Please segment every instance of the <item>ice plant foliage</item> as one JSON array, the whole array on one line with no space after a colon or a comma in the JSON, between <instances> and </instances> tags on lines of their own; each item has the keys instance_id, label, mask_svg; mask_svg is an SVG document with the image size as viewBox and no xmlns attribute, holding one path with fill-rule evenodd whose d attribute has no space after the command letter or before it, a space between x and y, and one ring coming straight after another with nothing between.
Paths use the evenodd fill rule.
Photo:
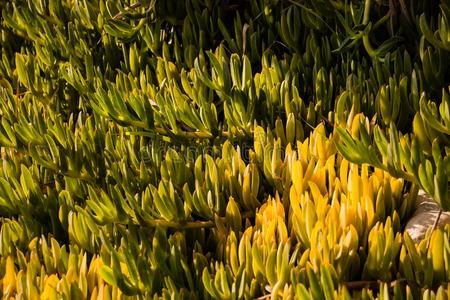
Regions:
<instances>
[{"instance_id":1,"label":"ice plant foliage","mask_svg":"<svg viewBox=\"0 0 450 300\"><path fill-rule=\"evenodd\" d=\"M338 299L447 299L450 288L450 226L429 229L424 240L416 244L403 229L414 210L418 189L423 189L445 210L450 210L449 188L450 168L450 2L409 0L248 0L244 1L198 0L9 0L0 2L0 152L0 288L2 298L33 299Z\"/></svg>"}]
</instances>

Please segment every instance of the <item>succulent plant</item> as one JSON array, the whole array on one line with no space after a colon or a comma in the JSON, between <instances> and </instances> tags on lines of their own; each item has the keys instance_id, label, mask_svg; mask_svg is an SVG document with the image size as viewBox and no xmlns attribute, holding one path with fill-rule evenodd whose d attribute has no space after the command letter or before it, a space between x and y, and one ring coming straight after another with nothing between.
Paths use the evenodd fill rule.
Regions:
<instances>
[{"instance_id":1,"label":"succulent plant","mask_svg":"<svg viewBox=\"0 0 450 300\"><path fill-rule=\"evenodd\" d=\"M450 288L450 226L429 229L423 241L415 244L403 227L413 212L418 190L424 189L445 210L449 210L450 78L448 26L449 1L235 0L145 0L129 1L93 0L0 1L0 154L0 277L2 298L85 299L135 298L172 299L376 299L446 299Z\"/></svg>"}]
</instances>

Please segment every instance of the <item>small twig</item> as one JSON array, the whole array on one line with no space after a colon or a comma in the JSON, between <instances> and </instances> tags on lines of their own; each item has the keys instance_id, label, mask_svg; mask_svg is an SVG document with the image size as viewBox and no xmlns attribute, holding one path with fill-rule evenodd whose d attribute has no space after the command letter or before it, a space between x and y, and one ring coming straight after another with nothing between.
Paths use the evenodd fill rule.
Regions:
<instances>
[{"instance_id":1,"label":"small twig","mask_svg":"<svg viewBox=\"0 0 450 300\"><path fill-rule=\"evenodd\" d=\"M142 5L141 4L139 0L138 1L134 3L129 6L125 7L125 11L133 10L138 8ZM123 13L122 11L118 13L112 18L115 19L122 19L123 17Z\"/></svg>"},{"instance_id":2,"label":"small twig","mask_svg":"<svg viewBox=\"0 0 450 300\"><path fill-rule=\"evenodd\" d=\"M128 135L138 135L142 136L153 137L157 134L164 136L171 137L187 138L206 139L210 139L216 137L212 133L205 131L184 131L180 130L176 133L162 127L155 127L154 132L150 131L132 131L125 133ZM253 129L249 132L241 132L235 135L230 131L223 131L219 133L219 137L228 138L234 137L238 137L243 136L241 137L251 136L253 133ZM140 127L143 128L143 126Z\"/></svg>"},{"instance_id":3,"label":"small twig","mask_svg":"<svg viewBox=\"0 0 450 300\"><path fill-rule=\"evenodd\" d=\"M432 227L431 233L434 232L438 225L440 217L442 213L442 209L439 209L437 216ZM427 247L426 245L427 253L430 245L431 240L431 236L430 236L427 242Z\"/></svg>"},{"instance_id":4,"label":"small twig","mask_svg":"<svg viewBox=\"0 0 450 300\"><path fill-rule=\"evenodd\" d=\"M144 224L149 227L166 227L176 229L186 229L205 228L214 227L215 225L216 224L212 221L200 221L182 222L170 221L161 219L157 219L155 220L146 220Z\"/></svg>"},{"instance_id":5,"label":"small twig","mask_svg":"<svg viewBox=\"0 0 450 300\"><path fill-rule=\"evenodd\" d=\"M301 120L303 120L307 126L308 125L313 131L315 128L313 125L309 124L305 118L301 117Z\"/></svg>"},{"instance_id":6,"label":"small twig","mask_svg":"<svg viewBox=\"0 0 450 300\"><path fill-rule=\"evenodd\" d=\"M399 0L400 5L401 9L401 10L403 14L406 18L409 23L411 24L411 18L410 18L406 4L404 0Z\"/></svg>"},{"instance_id":7,"label":"small twig","mask_svg":"<svg viewBox=\"0 0 450 300\"><path fill-rule=\"evenodd\" d=\"M144 226L151 228L158 227L162 227L171 228L177 230L188 229L192 229L209 228L216 227L216 222L212 220L208 220L202 221L203 220L183 221L171 221L163 219L143 220L141 219L137 225ZM253 216L252 212L245 212L241 217L245 219ZM225 223L228 221L225 217L219 217L220 220ZM116 222L118 224L127 225L126 223Z\"/></svg>"},{"instance_id":8,"label":"small twig","mask_svg":"<svg viewBox=\"0 0 450 300\"><path fill-rule=\"evenodd\" d=\"M334 124L324 116L322 115L321 117L322 121L330 125L330 126L334 126Z\"/></svg>"},{"instance_id":9,"label":"small twig","mask_svg":"<svg viewBox=\"0 0 450 300\"><path fill-rule=\"evenodd\" d=\"M312 9L304 5L293 0L287 0L292 4L298 6L303 9L307 11L319 19L324 25L330 29L330 31L334 32L334 30L321 16Z\"/></svg>"},{"instance_id":10,"label":"small twig","mask_svg":"<svg viewBox=\"0 0 450 300\"><path fill-rule=\"evenodd\" d=\"M352 282L348 282L344 283L347 289L352 290L361 290L365 288L373 289L378 287L379 286L379 282L377 281L350 281Z\"/></svg>"},{"instance_id":11,"label":"small twig","mask_svg":"<svg viewBox=\"0 0 450 300\"><path fill-rule=\"evenodd\" d=\"M363 281L357 281L345 282L344 285L350 290L361 290L365 288L374 289L375 289L379 287L380 281L369 281L371 280L366 281L362 280ZM390 288L394 288L395 284L398 283L402 284L414 285L418 287L419 285L416 281L405 279L407 278L400 278L398 279L390 282L386 282L388 283Z\"/></svg>"}]
</instances>

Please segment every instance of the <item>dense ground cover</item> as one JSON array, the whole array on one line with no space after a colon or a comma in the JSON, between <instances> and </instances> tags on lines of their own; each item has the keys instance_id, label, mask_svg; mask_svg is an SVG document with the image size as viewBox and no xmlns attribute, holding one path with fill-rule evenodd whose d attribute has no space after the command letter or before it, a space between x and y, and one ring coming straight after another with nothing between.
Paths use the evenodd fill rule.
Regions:
<instances>
[{"instance_id":1,"label":"dense ground cover","mask_svg":"<svg viewBox=\"0 0 450 300\"><path fill-rule=\"evenodd\" d=\"M80 0L1 1L0 46L0 141L2 161L0 168L0 274L3 297L55 299L104 299L124 297L178 299L252 299L256 298L369 299L447 299L450 275L450 227L430 228L425 238L416 244L403 229L414 211L418 189L426 191L444 210L448 210L450 107L450 1L372 0L251 0L243 1L191 0L92 1Z\"/></svg>"}]
</instances>

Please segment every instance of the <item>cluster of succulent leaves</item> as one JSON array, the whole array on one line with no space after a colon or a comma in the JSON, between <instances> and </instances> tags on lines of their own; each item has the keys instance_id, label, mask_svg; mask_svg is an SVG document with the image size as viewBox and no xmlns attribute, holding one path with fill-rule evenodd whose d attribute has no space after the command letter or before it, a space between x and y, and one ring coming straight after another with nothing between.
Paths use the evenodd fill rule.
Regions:
<instances>
[{"instance_id":1,"label":"cluster of succulent leaves","mask_svg":"<svg viewBox=\"0 0 450 300\"><path fill-rule=\"evenodd\" d=\"M422 188L446 210L450 209L448 196L450 129L450 1L408 0L244 0L148 0L132 1L92 0L1 0L0 49L0 139L2 163L0 167L0 272L2 297L57 299L105 299L121 297L179 299L231 299L267 297L293 299L376 299L447 299L450 277L450 226L429 231L419 244L402 231L413 210L418 190Z\"/></svg>"}]
</instances>

